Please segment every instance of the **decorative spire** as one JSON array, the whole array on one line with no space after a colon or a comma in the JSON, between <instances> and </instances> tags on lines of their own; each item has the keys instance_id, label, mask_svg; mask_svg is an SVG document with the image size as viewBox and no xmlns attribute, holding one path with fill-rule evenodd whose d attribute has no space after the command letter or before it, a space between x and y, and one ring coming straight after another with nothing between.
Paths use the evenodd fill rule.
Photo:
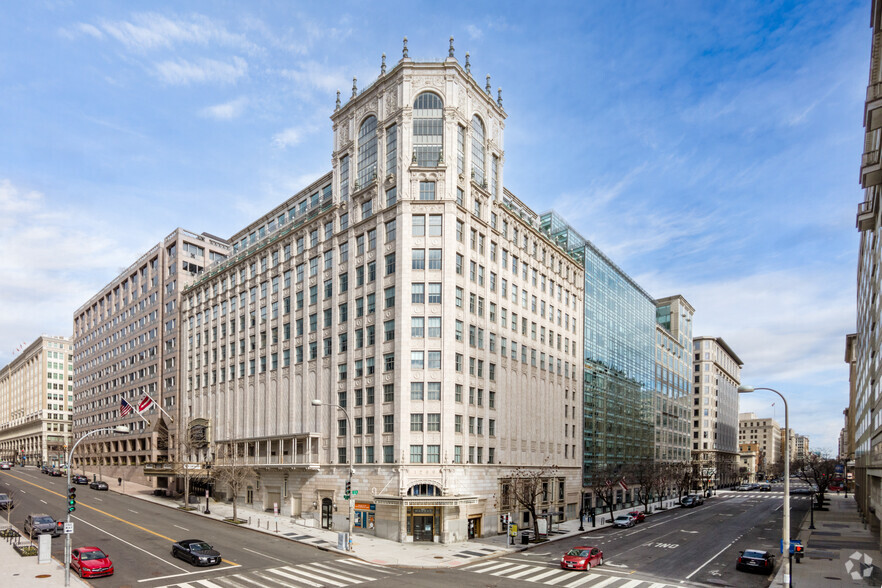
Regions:
<instances>
[{"instance_id":1,"label":"decorative spire","mask_svg":"<svg viewBox=\"0 0 882 588\"><path fill-rule=\"evenodd\" d=\"M384 52L382 55L381 71L381 75L385 75L386 71L386 55Z\"/></svg>"},{"instance_id":2,"label":"decorative spire","mask_svg":"<svg viewBox=\"0 0 882 588\"><path fill-rule=\"evenodd\" d=\"M340 109L341 105L341 101L340 97L341 93L339 90L336 93L336 100L335 111Z\"/></svg>"},{"instance_id":3,"label":"decorative spire","mask_svg":"<svg viewBox=\"0 0 882 588\"><path fill-rule=\"evenodd\" d=\"M486 83L485 90L487 94L487 95L491 95L491 86L490 82L491 76L487 73L486 79Z\"/></svg>"},{"instance_id":4,"label":"decorative spire","mask_svg":"<svg viewBox=\"0 0 882 588\"><path fill-rule=\"evenodd\" d=\"M498 94L497 103L501 108L503 104L502 94L502 90L500 86L498 89Z\"/></svg>"},{"instance_id":5,"label":"decorative spire","mask_svg":"<svg viewBox=\"0 0 882 588\"><path fill-rule=\"evenodd\" d=\"M452 35L449 40L449 58L454 58L454 38Z\"/></svg>"},{"instance_id":6,"label":"decorative spire","mask_svg":"<svg viewBox=\"0 0 882 588\"><path fill-rule=\"evenodd\" d=\"M407 44L408 40L406 36L403 39L403 48L402 55L403 59L407 59L409 57L408 54L408 49Z\"/></svg>"},{"instance_id":7,"label":"decorative spire","mask_svg":"<svg viewBox=\"0 0 882 588\"><path fill-rule=\"evenodd\" d=\"M357 79L355 76L353 79L352 94L352 98L355 98L357 95Z\"/></svg>"},{"instance_id":8,"label":"decorative spire","mask_svg":"<svg viewBox=\"0 0 882 588\"><path fill-rule=\"evenodd\" d=\"M465 70L467 74L470 74L470 53L466 51L465 58Z\"/></svg>"}]
</instances>

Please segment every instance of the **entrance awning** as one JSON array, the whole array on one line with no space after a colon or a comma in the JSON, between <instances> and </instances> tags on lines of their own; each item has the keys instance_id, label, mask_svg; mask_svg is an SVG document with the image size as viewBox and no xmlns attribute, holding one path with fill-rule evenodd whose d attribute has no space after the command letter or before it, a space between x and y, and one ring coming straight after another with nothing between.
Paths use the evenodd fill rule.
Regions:
<instances>
[{"instance_id":1,"label":"entrance awning","mask_svg":"<svg viewBox=\"0 0 882 588\"><path fill-rule=\"evenodd\" d=\"M450 506L458 506L476 504L480 501L478 496L404 496L378 495L373 497L374 502L379 505L417 507Z\"/></svg>"}]
</instances>

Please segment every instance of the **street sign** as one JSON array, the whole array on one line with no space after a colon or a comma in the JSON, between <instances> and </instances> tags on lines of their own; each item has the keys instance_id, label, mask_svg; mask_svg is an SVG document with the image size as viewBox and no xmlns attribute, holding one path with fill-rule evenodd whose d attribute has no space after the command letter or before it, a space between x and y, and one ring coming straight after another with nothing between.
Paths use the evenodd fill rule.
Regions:
<instances>
[{"instance_id":1,"label":"street sign","mask_svg":"<svg viewBox=\"0 0 882 588\"><path fill-rule=\"evenodd\" d=\"M73 534L74 532L74 523L72 522L65 522L64 524L63 533L66 534Z\"/></svg>"},{"instance_id":2,"label":"street sign","mask_svg":"<svg viewBox=\"0 0 882 588\"><path fill-rule=\"evenodd\" d=\"M351 494L353 495L357 495L358 494L358 490L352 490Z\"/></svg>"}]
</instances>

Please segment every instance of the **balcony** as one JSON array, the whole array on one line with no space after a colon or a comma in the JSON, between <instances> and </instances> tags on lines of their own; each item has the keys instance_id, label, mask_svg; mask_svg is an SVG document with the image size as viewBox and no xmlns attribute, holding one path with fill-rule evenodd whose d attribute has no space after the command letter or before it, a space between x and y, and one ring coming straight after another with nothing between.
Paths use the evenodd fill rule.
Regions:
<instances>
[{"instance_id":1,"label":"balcony","mask_svg":"<svg viewBox=\"0 0 882 588\"><path fill-rule=\"evenodd\" d=\"M861 168L861 184L864 189L882 183L882 166L880 166L880 149L874 149L863 154Z\"/></svg>"},{"instance_id":2,"label":"balcony","mask_svg":"<svg viewBox=\"0 0 882 588\"><path fill-rule=\"evenodd\" d=\"M876 218L874 202L872 199L859 204L858 207L856 222L857 229L861 232L873 230L876 228Z\"/></svg>"},{"instance_id":3,"label":"balcony","mask_svg":"<svg viewBox=\"0 0 882 588\"><path fill-rule=\"evenodd\" d=\"M865 118L864 122L866 131L868 132L882 127L882 82L877 82L868 85L867 90L865 108Z\"/></svg>"}]
</instances>

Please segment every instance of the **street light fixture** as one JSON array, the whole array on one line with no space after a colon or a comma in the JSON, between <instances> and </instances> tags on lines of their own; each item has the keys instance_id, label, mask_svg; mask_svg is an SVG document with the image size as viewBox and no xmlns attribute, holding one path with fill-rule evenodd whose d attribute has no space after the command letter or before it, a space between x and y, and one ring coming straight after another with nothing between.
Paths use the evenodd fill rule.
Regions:
<instances>
[{"instance_id":1,"label":"street light fixture","mask_svg":"<svg viewBox=\"0 0 882 588\"><path fill-rule=\"evenodd\" d=\"M782 565L784 569L783 580L783 586L792 586L790 559L790 461L789 434L789 413L786 399L779 391L769 388L742 385L738 387L738 393L751 393L757 390L764 390L773 392L781 398L784 404L785 412L785 428L784 437L785 441L784 464L784 486L783 517L782 540L782 550L786 549L787 557L783 559Z\"/></svg>"},{"instance_id":2,"label":"street light fixture","mask_svg":"<svg viewBox=\"0 0 882 588\"><path fill-rule=\"evenodd\" d=\"M310 403L317 408L323 405L336 407L343 411L347 421L347 439L348 449L347 453L348 469L348 476L346 484L347 490L351 490L353 469L352 463L353 455L353 451L352 447L354 443L352 424L349 414L343 406L334 403L324 402L321 399L313 398ZM351 495L346 497L349 507L349 515L348 526L349 540L347 544L347 551L351 551L353 526L354 511L353 513L354 500Z\"/></svg>"},{"instance_id":3,"label":"street light fixture","mask_svg":"<svg viewBox=\"0 0 882 588\"><path fill-rule=\"evenodd\" d=\"M72 487L71 478L72 456L79 443L89 436L101 432L110 432L122 434L130 433L132 429L127 425L117 425L113 427L106 427L92 430L84 434L72 445L66 458L67 484L68 490ZM71 533L65 533L65 551L64 555L65 571L65 587L70 585L71 538ZM69 508L66 518L65 526L71 525L71 508Z\"/></svg>"}]
</instances>

